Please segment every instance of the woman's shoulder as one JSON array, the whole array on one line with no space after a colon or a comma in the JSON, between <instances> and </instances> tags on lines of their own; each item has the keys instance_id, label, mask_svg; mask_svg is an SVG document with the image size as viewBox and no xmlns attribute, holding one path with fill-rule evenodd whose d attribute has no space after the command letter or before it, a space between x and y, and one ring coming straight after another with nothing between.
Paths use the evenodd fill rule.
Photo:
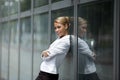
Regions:
<instances>
[{"instance_id":1,"label":"woman's shoulder","mask_svg":"<svg viewBox=\"0 0 120 80\"><path fill-rule=\"evenodd\" d=\"M70 35L67 35L59 39L60 43L70 43Z\"/></svg>"},{"instance_id":2,"label":"woman's shoulder","mask_svg":"<svg viewBox=\"0 0 120 80\"><path fill-rule=\"evenodd\" d=\"M65 35L65 36L60 39L69 39L70 37L70 35Z\"/></svg>"}]
</instances>

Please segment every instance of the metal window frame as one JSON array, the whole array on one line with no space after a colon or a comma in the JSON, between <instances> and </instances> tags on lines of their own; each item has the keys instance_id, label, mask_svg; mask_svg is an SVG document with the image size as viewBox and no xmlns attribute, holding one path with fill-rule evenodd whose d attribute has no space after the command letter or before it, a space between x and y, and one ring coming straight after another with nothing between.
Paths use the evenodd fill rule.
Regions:
<instances>
[{"instance_id":1,"label":"metal window frame","mask_svg":"<svg viewBox=\"0 0 120 80\"><path fill-rule=\"evenodd\" d=\"M1 78L1 70L2 58L2 47L0 46L0 80ZM1 27L0 29L0 45L3 45L2 44L2 36ZM1 23L0 26L2 25Z\"/></svg>"},{"instance_id":2,"label":"metal window frame","mask_svg":"<svg viewBox=\"0 0 120 80\"><path fill-rule=\"evenodd\" d=\"M73 74L74 72L73 79L74 80L78 80L78 74L77 76L78 72L77 74L78 70L78 56L77 58L78 54L78 49L77 51L78 47L78 38L77 40L78 34L78 17L77 19L78 15L78 8L79 0L75 0L73 1L74 9L74 25L73 23L74 27L74 33L73 33L76 37L74 42L76 43L74 44L73 45L73 54L74 52L73 57L73 63L74 67L73 72L74 70Z\"/></svg>"},{"instance_id":3,"label":"metal window frame","mask_svg":"<svg viewBox=\"0 0 120 80\"><path fill-rule=\"evenodd\" d=\"M113 80L119 80L120 78L119 76L120 72L119 74L120 68L119 69L120 65L120 60L119 47L120 43L119 45L119 30L120 22L119 24L120 20L120 8L119 10L120 6L120 1L118 0L114 0L114 16L113 21L114 19L114 26L113 24L114 28L114 32L113 30L114 34L113 32L114 36L114 41L113 42L114 46L113 44L114 49L113 52L114 50L113 55L114 56L113 60L114 58L113 63Z\"/></svg>"}]
</instances>

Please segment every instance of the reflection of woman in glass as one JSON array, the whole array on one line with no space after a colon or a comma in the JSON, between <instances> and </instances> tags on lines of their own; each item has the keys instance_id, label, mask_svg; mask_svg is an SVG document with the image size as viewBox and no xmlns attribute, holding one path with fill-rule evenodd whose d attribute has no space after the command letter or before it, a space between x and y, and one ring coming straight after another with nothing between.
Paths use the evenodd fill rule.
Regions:
<instances>
[{"instance_id":1,"label":"reflection of woman in glass","mask_svg":"<svg viewBox=\"0 0 120 80\"><path fill-rule=\"evenodd\" d=\"M63 60L65 57L68 51L69 51L70 43L69 37L70 37L68 32L69 24L69 18L67 17L57 17L59 18L55 19L54 24L55 31L58 36L58 38L52 43L48 49L42 52L42 57L43 61L40 66L40 72L37 78L35 79L38 80L58 80L58 75L59 77L58 72L58 70L60 66L63 61Z\"/></svg>"},{"instance_id":2,"label":"reflection of woman in glass","mask_svg":"<svg viewBox=\"0 0 120 80\"><path fill-rule=\"evenodd\" d=\"M78 59L79 65L78 63L79 67L78 66L79 74L79 80L99 80L98 75L97 77L96 69L94 61L95 60L95 56L94 52L91 51L87 43L83 40L82 39L87 31L87 21L84 19L80 17L78 19L79 29L80 33L79 31L79 37L81 38L78 38Z\"/></svg>"}]
</instances>

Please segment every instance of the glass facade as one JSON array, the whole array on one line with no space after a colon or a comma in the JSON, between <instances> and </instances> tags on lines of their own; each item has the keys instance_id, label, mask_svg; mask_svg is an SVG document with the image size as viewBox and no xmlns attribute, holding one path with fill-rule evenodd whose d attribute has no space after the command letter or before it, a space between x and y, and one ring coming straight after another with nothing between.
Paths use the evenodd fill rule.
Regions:
<instances>
[{"instance_id":1,"label":"glass facade","mask_svg":"<svg viewBox=\"0 0 120 80\"><path fill-rule=\"evenodd\" d=\"M48 20L48 13L44 13L36 15L34 17L34 24L35 24L33 29L34 31L34 49L33 64L33 80L35 80L35 79L39 73L39 68L41 61L42 61L40 57L40 53L47 48L48 48L49 44L49 35Z\"/></svg>"},{"instance_id":2,"label":"glass facade","mask_svg":"<svg viewBox=\"0 0 120 80\"><path fill-rule=\"evenodd\" d=\"M34 0L34 6L35 8L38 7L46 5L48 5L49 1L50 0Z\"/></svg>"},{"instance_id":3,"label":"glass facade","mask_svg":"<svg viewBox=\"0 0 120 80\"><path fill-rule=\"evenodd\" d=\"M7 17L8 15L12 15L18 13L18 0L1 0L0 3L0 11L2 11L2 13L0 13L0 17Z\"/></svg>"},{"instance_id":4,"label":"glass facade","mask_svg":"<svg viewBox=\"0 0 120 80\"><path fill-rule=\"evenodd\" d=\"M20 0L20 11L23 12L31 9L31 0Z\"/></svg>"},{"instance_id":5,"label":"glass facade","mask_svg":"<svg viewBox=\"0 0 120 80\"><path fill-rule=\"evenodd\" d=\"M86 19L88 23L88 29L87 33L85 37L85 41L89 44L90 48L95 52L97 56L96 58L96 62L97 72L100 78L100 80L113 80L113 6L112 2L108 1L103 1L105 2L94 2L91 4L87 3L83 5L79 5L78 10L78 16ZM81 65L80 63L78 66L78 70ZM80 58L82 57L78 56L78 61L79 63L79 58Z\"/></svg>"},{"instance_id":6,"label":"glass facade","mask_svg":"<svg viewBox=\"0 0 120 80\"><path fill-rule=\"evenodd\" d=\"M2 23L2 28L1 26L2 32L1 39L2 37L1 45L2 43L1 52L1 79L6 79L7 80L9 75L8 71L9 69L9 62L8 64L9 60L9 53L8 55L9 49L9 39L10 33L9 35L10 31L8 26L8 22L4 22L6 23Z\"/></svg>"},{"instance_id":7,"label":"glass facade","mask_svg":"<svg viewBox=\"0 0 120 80\"><path fill-rule=\"evenodd\" d=\"M52 43L56 38L57 37L54 31L53 23L54 19L60 16L68 16L74 19L71 25L74 28L71 30L74 35L78 36L80 32L79 30L78 21L77 17L81 17L87 20L88 24L87 32L84 38L84 39L88 44L91 50L92 49L97 54L95 63L97 71L98 77L99 75L100 80L119 80L119 76L115 76L120 74L118 73L120 72L115 72L119 70L119 56L118 58L119 52L119 40L118 36L119 30L119 17L115 17L120 15L119 14L119 9L118 11L119 5L119 1L115 0L1 0L0 3L0 80L34 80L38 76L40 63L42 62L42 58L41 60L40 55L41 52L49 47L50 43ZM72 48L74 50L71 52L69 52L60 68L59 80L80 80L80 76L79 75L80 73L79 68L83 65L78 60L82 57L78 54L77 47L78 47L77 43L77 38L76 38Z\"/></svg>"},{"instance_id":8,"label":"glass facade","mask_svg":"<svg viewBox=\"0 0 120 80\"><path fill-rule=\"evenodd\" d=\"M9 71L9 77L8 75L9 80L15 80L16 79L17 80L18 78L18 59L19 53L18 55L19 49L18 51L19 43L19 30L18 21L16 20L12 21L11 20L9 24L10 30L10 46L9 50L10 48L9 55L9 59L8 64L9 62L9 69L8 67ZM17 66L14 66L15 65Z\"/></svg>"},{"instance_id":9,"label":"glass facade","mask_svg":"<svg viewBox=\"0 0 120 80\"><path fill-rule=\"evenodd\" d=\"M11 0L9 3L10 6L9 9L10 7L9 12L10 15L18 13L18 8L19 10L18 5L18 1L16 0Z\"/></svg>"},{"instance_id":10,"label":"glass facade","mask_svg":"<svg viewBox=\"0 0 120 80\"><path fill-rule=\"evenodd\" d=\"M27 76L31 76L32 74L32 68L31 70L32 66L32 38L31 31L32 27L31 29L31 23L30 25L31 22L30 17L24 17L26 18L22 18L20 24L20 56L19 54L20 60L19 58L20 64L19 62L20 69L20 73L19 71L20 76L20 80L23 80L28 79L26 80L31 80L31 77L25 77Z\"/></svg>"},{"instance_id":11,"label":"glass facade","mask_svg":"<svg viewBox=\"0 0 120 80\"><path fill-rule=\"evenodd\" d=\"M9 11L8 7L9 9L9 2L4 0L1 0L0 3L0 9L2 12L1 14L0 12L0 17L4 17L8 16L9 12L8 9Z\"/></svg>"}]
</instances>

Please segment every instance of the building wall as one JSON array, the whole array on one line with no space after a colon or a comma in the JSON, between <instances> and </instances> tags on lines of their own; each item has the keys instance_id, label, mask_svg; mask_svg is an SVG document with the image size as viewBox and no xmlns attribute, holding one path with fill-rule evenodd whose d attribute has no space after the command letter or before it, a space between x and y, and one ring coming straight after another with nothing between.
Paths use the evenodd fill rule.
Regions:
<instances>
[{"instance_id":1,"label":"building wall","mask_svg":"<svg viewBox=\"0 0 120 80\"><path fill-rule=\"evenodd\" d=\"M115 75L120 73L115 73L119 68L116 69L114 68L120 66L114 62L116 61L119 62L119 57L117 60L116 58L119 52L115 52L117 46L119 46L115 42L116 40L119 41L115 34L115 32L119 32L118 29L119 24L116 26L114 20L118 19L114 13L119 13L114 8L116 4L114 3L118 0L63 0L12 0L4 1L6 0L1 0L0 3L0 57L0 80L35 80L39 72L39 66L42 61L40 57L40 53L45 49L47 49L50 43L56 39L56 34L54 33L53 22L55 18L61 16L65 16L74 17L73 27L72 31L74 35L78 35L79 32L78 27L77 17L81 17L85 18L88 22L88 31L85 38L91 48L96 52L97 56L96 61L97 73L101 80L118 80L120 79L115 79ZM60 68L60 80L79 80L79 68L81 65L79 62L79 55L77 52L77 45L75 45L73 50L72 55L67 56ZM92 47L91 42L94 41L94 45ZM117 36L119 36L118 33Z\"/></svg>"}]
</instances>

